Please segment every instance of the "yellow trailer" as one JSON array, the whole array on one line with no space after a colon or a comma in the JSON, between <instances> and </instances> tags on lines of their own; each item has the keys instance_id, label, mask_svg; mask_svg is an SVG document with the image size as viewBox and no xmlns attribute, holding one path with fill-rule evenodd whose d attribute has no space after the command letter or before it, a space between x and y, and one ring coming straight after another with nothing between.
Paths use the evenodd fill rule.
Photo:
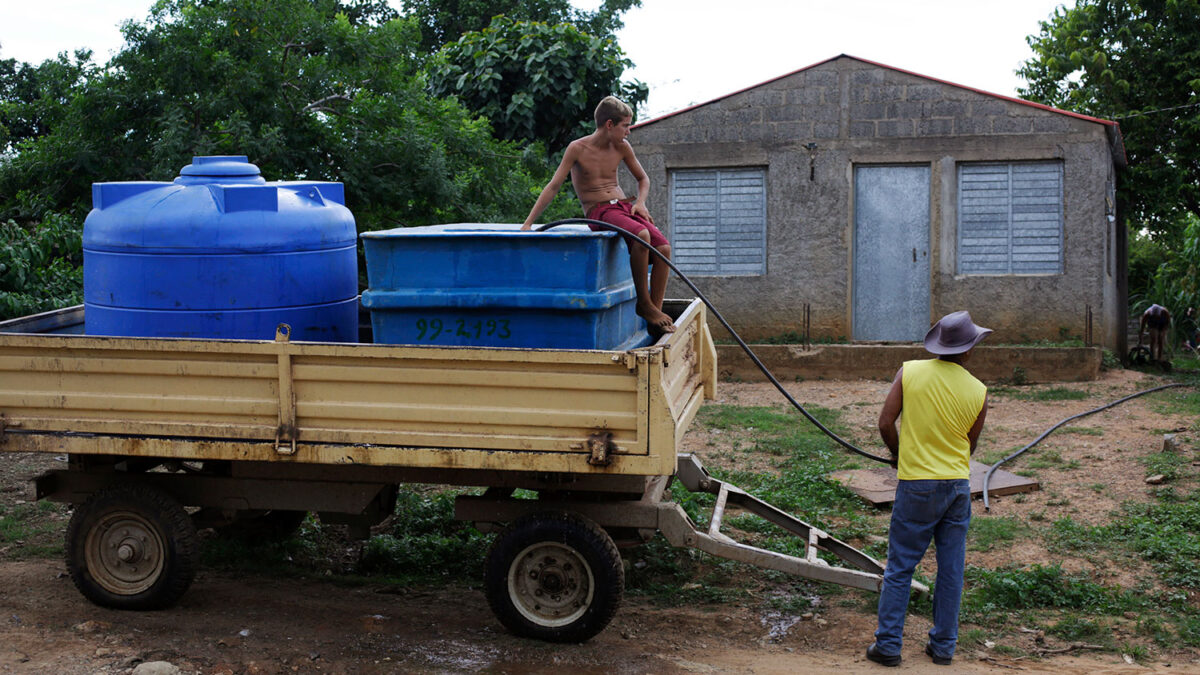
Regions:
<instances>
[{"instance_id":1,"label":"yellow trailer","mask_svg":"<svg viewBox=\"0 0 1200 675\"><path fill-rule=\"evenodd\" d=\"M483 495L459 498L457 517L501 533L488 556L486 586L491 607L506 626L520 634L551 640L580 641L604 628L620 603L624 574L616 545L640 543L660 531L674 544L826 581L878 590L881 564L820 531L709 476L694 458L680 453L682 437L704 400L716 394L716 355L701 301L669 301L678 329L651 346L629 351L520 349L291 342L282 324L274 341L101 337L80 335L82 307L0 323L0 452L49 452L69 455L68 468L45 473L36 480L37 497L76 505L66 536L67 564L78 590L98 605L132 609L165 608L180 598L195 577L198 527L251 524L263 530L294 527L308 510L362 534L392 512L399 483L419 482L487 487ZM725 505L738 504L807 539L809 555L798 559L739 544L719 532ZM698 530L666 491L676 476L690 488L718 495L710 528ZM856 568L832 567L816 551L827 550ZM513 499L517 488L536 491L538 499Z\"/></svg>"}]
</instances>

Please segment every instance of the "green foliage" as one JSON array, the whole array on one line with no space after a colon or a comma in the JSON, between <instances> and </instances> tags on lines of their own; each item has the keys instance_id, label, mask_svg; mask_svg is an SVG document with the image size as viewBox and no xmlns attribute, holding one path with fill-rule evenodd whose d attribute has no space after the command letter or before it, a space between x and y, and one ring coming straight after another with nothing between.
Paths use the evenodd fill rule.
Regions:
<instances>
[{"instance_id":1,"label":"green foliage","mask_svg":"<svg viewBox=\"0 0 1200 675\"><path fill-rule=\"evenodd\" d=\"M1135 593L1091 582L1086 574L1069 574L1059 565L1035 565L1024 568L1005 567L991 570L968 565L966 576L968 589L963 604L972 611L986 611L1053 608L1078 610L1111 615L1135 608L1140 604Z\"/></svg>"},{"instance_id":2,"label":"green foliage","mask_svg":"<svg viewBox=\"0 0 1200 675\"><path fill-rule=\"evenodd\" d=\"M1072 613L1068 613L1050 628L1049 633L1063 640L1072 641L1086 641L1092 643L1101 642L1106 644L1111 642L1112 630L1105 623Z\"/></svg>"},{"instance_id":3,"label":"green foliage","mask_svg":"<svg viewBox=\"0 0 1200 675\"><path fill-rule=\"evenodd\" d=\"M1141 463L1145 466L1146 476L1161 475L1168 481L1177 479L1191 466L1192 458L1182 453L1172 452L1160 452L1140 458Z\"/></svg>"},{"instance_id":4,"label":"green foliage","mask_svg":"<svg viewBox=\"0 0 1200 675\"><path fill-rule=\"evenodd\" d=\"M976 517L971 520L968 535L968 549L974 551L990 551L1001 545L1007 546L1011 544L1023 528L1023 524L1017 519L1009 517Z\"/></svg>"},{"instance_id":5,"label":"green foliage","mask_svg":"<svg viewBox=\"0 0 1200 675\"><path fill-rule=\"evenodd\" d=\"M1035 55L1017 72L1029 83L1020 93L1031 100L1099 117L1119 119L1129 166L1118 183L1119 199L1127 219L1138 229L1144 227L1171 249L1179 242L1184 215L1200 213L1200 81L1200 0L1079 0L1072 8L1059 7L1028 41Z\"/></svg>"},{"instance_id":6,"label":"green foliage","mask_svg":"<svg viewBox=\"0 0 1200 675\"><path fill-rule=\"evenodd\" d=\"M1021 400L1037 401L1085 400L1091 395L1085 391L1071 389L1063 387L1052 387L1044 389L1028 389L1000 386L988 388L990 395Z\"/></svg>"},{"instance_id":7,"label":"green foliage","mask_svg":"<svg viewBox=\"0 0 1200 675\"><path fill-rule=\"evenodd\" d=\"M1143 294L1139 296L1131 296L1131 308L1134 316L1138 316L1152 304L1162 305L1171 312L1174 330L1177 340L1181 342L1196 335L1197 327L1197 317L1189 314L1189 309L1195 308L1200 309L1200 217L1188 213L1184 219L1183 236L1179 246L1166 254L1155 270Z\"/></svg>"},{"instance_id":8,"label":"green foliage","mask_svg":"<svg viewBox=\"0 0 1200 675\"><path fill-rule=\"evenodd\" d=\"M1178 497L1173 491L1161 491L1159 499L1150 504L1130 503L1123 505L1120 515L1103 530L1112 538L1120 541L1150 563L1160 575L1164 584L1183 588L1200 589L1200 498L1200 492L1190 494L1185 498Z\"/></svg>"},{"instance_id":9,"label":"green foliage","mask_svg":"<svg viewBox=\"0 0 1200 675\"><path fill-rule=\"evenodd\" d=\"M156 4L146 20L123 25L126 45L103 69L85 63L62 96L51 96L57 89L20 104L27 108L56 100L55 113L43 115L37 135L17 140L14 153L0 161L0 218L11 218L24 225L41 219L45 212L87 209L93 181L171 180L194 154L245 154L271 179L341 180L346 184L347 201L362 230L440 222L520 219L527 210L531 192L545 181L529 175L541 153L494 140L486 123L452 101L431 98L425 87L416 20L396 18L385 3L290 0L165 0ZM74 72L60 63L60 85Z\"/></svg>"},{"instance_id":10,"label":"green foliage","mask_svg":"<svg viewBox=\"0 0 1200 675\"><path fill-rule=\"evenodd\" d=\"M11 220L0 223L0 319L7 319L78 304L82 301L82 250L79 221L69 216L55 213L47 213L43 221L24 227Z\"/></svg>"},{"instance_id":11,"label":"green foliage","mask_svg":"<svg viewBox=\"0 0 1200 675\"><path fill-rule=\"evenodd\" d=\"M360 568L367 573L381 573L406 580L474 582L482 576L483 564L491 539L468 524L454 520L454 500L459 491L430 493L400 492L395 511L395 525L392 532L372 537L364 550Z\"/></svg>"},{"instance_id":12,"label":"green foliage","mask_svg":"<svg viewBox=\"0 0 1200 675\"><path fill-rule=\"evenodd\" d=\"M611 38L623 25L621 14L633 7L641 6L641 0L604 0L595 11L586 11L574 8L568 0L402 0L407 14L417 19L422 32L421 48L432 52L470 32L481 31L488 27L495 15L504 15L516 21L542 22L549 24L569 23L580 31L604 38Z\"/></svg>"},{"instance_id":13,"label":"green foliage","mask_svg":"<svg viewBox=\"0 0 1200 675\"><path fill-rule=\"evenodd\" d=\"M516 21L497 16L485 30L468 33L443 48L430 68L429 87L436 96L456 96L464 105L489 119L498 137L506 139L542 140L552 149L564 148L572 139L594 131L593 110L602 97L613 93L635 108L648 97L648 88L639 82L622 83L619 78L630 64L616 42L587 34L571 25Z\"/></svg>"},{"instance_id":14,"label":"green foliage","mask_svg":"<svg viewBox=\"0 0 1200 675\"><path fill-rule=\"evenodd\" d=\"M0 558L6 560L58 557L63 554L62 535L66 518L64 506L48 502L41 502L0 506Z\"/></svg>"}]
</instances>

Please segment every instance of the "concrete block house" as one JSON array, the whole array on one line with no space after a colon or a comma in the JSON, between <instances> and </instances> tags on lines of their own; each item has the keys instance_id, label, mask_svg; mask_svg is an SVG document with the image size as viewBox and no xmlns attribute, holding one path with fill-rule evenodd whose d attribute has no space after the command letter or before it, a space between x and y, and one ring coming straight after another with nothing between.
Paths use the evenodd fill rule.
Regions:
<instances>
[{"instance_id":1,"label":"concrete block house","mask_svg":"<svg viewBox=\"0 0 1200 675\"><path fill-rule=\"evenodd\" d=\"M712 299L739 332L751 339L801 331L804 307L810 307L811 336L866 341L913 341L921 339L932 322L947 312L967 308L978 323L997 329L996 343L1088 335L1089 316L1093 342L1124 353L1126 312L1124 231L1117 218L1113 186L1125 156L1118 124L941 81L845 54L708 102L636 124L631 140L652 184L650 209L671 240L675 262ZM675 279L669 297L687 296L689 291Z\"/></svg>"}]
</instances>

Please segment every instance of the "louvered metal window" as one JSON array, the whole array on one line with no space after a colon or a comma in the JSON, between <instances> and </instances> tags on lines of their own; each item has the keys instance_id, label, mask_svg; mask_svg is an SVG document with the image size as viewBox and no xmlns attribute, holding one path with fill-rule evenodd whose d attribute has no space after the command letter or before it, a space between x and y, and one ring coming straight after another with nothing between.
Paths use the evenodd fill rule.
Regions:
<instances>
[{"instance_id":1,"label":"louvered metal window","mask_svg":"<svg viewBox=\"0 0 1200 675\"><path fill-rule=\"evenodd\" d=\"M671 173L671 230L673 262L685 273L716 276L763 275L766 271L766 170L761 168L748 169L676 170Z\"/></svg>"},{"instance_id":2,"label":"louvered metal window","mask_svg":"<svg viewBox=\"0 0 1200 675\"><path fill-rule=\"evenodd\" d=\"M958 271L962 274L1055 274L1063 272L1063 212L1062 163L1057 161L1041 162L960 164L958 172L959 195L958 208Z\"/></svg>"}]
</instances>

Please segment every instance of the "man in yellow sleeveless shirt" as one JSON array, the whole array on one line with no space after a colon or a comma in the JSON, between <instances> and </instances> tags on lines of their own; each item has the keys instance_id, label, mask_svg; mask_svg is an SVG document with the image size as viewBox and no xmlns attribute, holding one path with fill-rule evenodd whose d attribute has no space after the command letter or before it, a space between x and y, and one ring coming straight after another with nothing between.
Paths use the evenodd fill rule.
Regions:
<instances>
[{"instance_id":1,"label":"man in yellow sleeveless shirt","mask_svg":"<svg viewBox=\"0 0 1200 675\"><path fill-rule=\"evenodd\" d=\"M975 345L993 331L975 325L965 310L945 315L926 334L925 349L939 358L905 362L895 376L879 418L879 433L898 463L898 482L889 530L888 557L878 608L878 624L874 643L867 650L868 659L886 666L898 666L901 661L902 636L913 573L932 539L936 546L937 573L933 598L933 623L924 651L937 665L950 665L956 646L965 561L965 547L970 514L969 460L985 421L988 389L964 368ZM897 417L904 416L897 432Z\"/></svg>"}]
</instances>

